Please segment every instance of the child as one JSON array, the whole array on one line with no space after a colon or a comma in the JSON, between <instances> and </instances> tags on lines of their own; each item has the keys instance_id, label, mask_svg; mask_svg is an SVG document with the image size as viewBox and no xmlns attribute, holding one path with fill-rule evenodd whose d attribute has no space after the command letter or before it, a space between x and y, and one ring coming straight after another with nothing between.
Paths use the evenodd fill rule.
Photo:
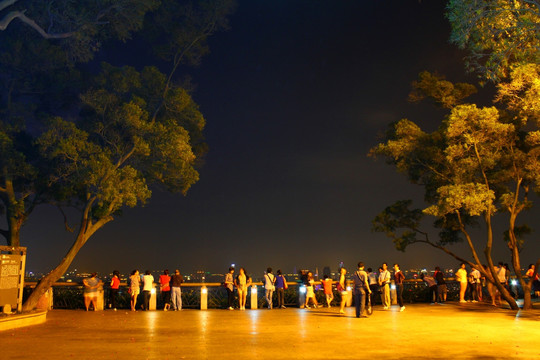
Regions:
<instances>
[{"instance_id":1,"label":"child","mask_svg":"<svg viewBox=\"0 0 540 360\"><path fill-rule=\"evenodd\" d=\"M324 275L324 279L320 282L323 284L324 292L325 295L328 308L332 307L331 306L331 302L332 302L334 298L332 288L333 281L327 276L329 275Z\"/></svg>"}]
</instances>

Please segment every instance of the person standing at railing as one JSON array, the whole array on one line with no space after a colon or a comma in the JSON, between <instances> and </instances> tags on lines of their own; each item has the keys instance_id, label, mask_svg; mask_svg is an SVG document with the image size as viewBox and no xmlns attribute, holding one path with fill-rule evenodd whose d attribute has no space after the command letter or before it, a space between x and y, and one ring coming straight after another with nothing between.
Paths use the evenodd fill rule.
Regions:
<instances>
[{"instance_id":1,"label":"person standing at railing","mask_svg":"<svg viewBox=\"0 0 540 360\"><path fill-rule=\"evenodd\" d=\"M278 302L278 308L285 309L284 296L284 292L287 288L288 287L286 278L282 275L282 271L278 268L277 273L276 286Z\"/></svg>"},{"instance_id":2,"label":"person standing at railing","mask_svg":"<svg viewBox=\"0 0 540 360\"><path fill-rule=\"evenodd\" d=\"M264 283L265 291L265 297L267 302L268 308L268 309L272 309L273 307L273 294L275 290L275 286L276 278L274 274L272 274L272 268L268 266L266 274L264 275L265 285Z\"/></svg>"},{"instance_id":3,"label":"person standing at railing","mask_svg":"<svg viewBox=\"0 0 540 360\"><path fill-rule=\"evenodd\" d=\"M239 271L239 273L235 280L235 285L237 289L239 298L239 302L240 310L245 310L245 308L247 296L248 287L251 286L251 279L247 274L244 268L242 266Z\"/></svg>"},{"instance_id":4,"label":"person standing at railing","mask_svg":"<svg viewBox=\"0 0 540 360\"><path fill-rule=\"evenodd\" d=\"M84 290L84 299L86 310L87 312L91 303L93 306L93 310L96 311L97 307L98 291L102 284L101 280L97 278L97 272L93 272L90 277L83 280Z\"/></svg>"},{"instance_id":5,"label":"person standing at railing","mask_svg":"<svg viewBox=\"0 0 540 360\"><path fill-rule=\"evenodd\" d=\"M114 270L113 272L113 276L110 283L109 308L113 308L115 312L117 309L117 298L119 290L120 282L119 276L119 272L118 270Z\"/></svg>"},{"instance_id":6,"label":"person standing at railing","mask_svg":"<svg viewBox=\"0 0 540 360\"><path fill-rule=\"evenodd\" d=\"M400 269L399 264L394 264L394 268L395 272L394 275L394 279L396 287L396 294L398 303L400 307L400 312L404 311L405 307L403 301L403 282L405 278L405 277L401 270Z\"/></svg>"},{"instance_id":7,"label":"person standing at railing","mask_svg":"<svg viewBox=\"0 0 540 360\"><path fill-rule=\"evenodd\" d=\"M389 271L388 272L388 267L387 263L383 263L379 276L378 281L381 288L381 297L383 308L384 310L388 310L391 304L390 293L390 289L391 275Z\"/></svg>"},{"instance_id":8,"label":"person standing at railing","mask_svg":"<svg viewBox=\"0 0 540 360\"><path fill-rule=\"evenodd\" d=\"M159 276L160 290L160 291L164 305L164 311L168 311L170 308L171 295L171 291L170 282L171 278L169 275L169 270L165 269L163 274Z\"/></svg>"},{"instance_id":9,"label":"person standing at railing","mask_svg":"<svg viewBox=\"0 0 540 360\"><path fill-rule=\"evenodd\" d=\"M428 287L429 295L428 302L429 300L430 304L435 304L437 301L437 284L434 278L427 273L422 272L420 276L421 279L425 282Z\"/></svg>"},{"instance_id":10,"label":"person standing at railing","mask_svg":"<svg viewBox=\"0 0 540 360\"><path fill-rule=\"evenodd\" d=\"M181 285L184 281L183 277L178 269L176 269L174 275L172 275L170 285L171 285L171 289L172 305L174 311L178 311L182 310Z\"/></svg>"},{"instance_id":11,"label":"person standing at railing","mask_svg":"<svg viewBox=\"0 0 540 360\"><path fill-rule=\"evenodd\" d=\"M234 275L235 268L231 266L230 268L229 266L229 272L225 275L224 284L227 291L228 297L228 309L230 310L234 310L234 278L233 273Z\"/></svg>"},{"instance_id":12,"label":"person standing at railing","mask_svg":"<svg viewBox=\"0 0 540 360\"><path fill-rule=\"evenodd\" d=\"M337 289L340 293L341 297L340 310L340 314L344 314L344 308L346 304L348 295L346 280L345 276L347 272L346 268L342 267L340 269L340 274L339 281L337 285Z\"/></svg>"},{"instance_id":13,"label":"person standing at railing","mask_svg":"<svg viewBox=\"0 0 540 360\"><path fill-rule=\"evenodd\" d=\"M129 278L130 280L130 285L129 290L131 297L131 309L132 311L136 311L136 305L138 296L140 292L140 280L141 280L139 272L136 268L132 273Z\"/></svg>"},{"instance_id":14,"label":"person standing at railing","mask_svg":"<svg viewBox=\"0 0 540 360\"><path fill-rule=\"evenodd\" d=\"M468 290L469 288L470 297L472 302L476 302L481 301L481 288L482 290L481 282L480 277L481 279L481 273L476 269L471 267L471 272L470 270L468 278L469 282L469 285Z\"/></svg>"},{"instance_id":15,"label":"person standing at railing","mask_svg":"<svg viewBox=\"0 0 540 360\"><path fill-rule=\"evenodd\" d=\"M437 283L437 290L438 302L441 303L446 302L447 296L447 286L444 277L444 273L441 271L439 266L438 265L435 269L434 277Z\"/></svg>"},{"instance_id":16,"label":"person standing at railing","mask_svg":"<svg viewBox=\"0 0 540 360\"><path fill-rule=\"evenodd\" d=\"M143 277L143 309L144 311L148 311L150 307L150 300L154 282L154 278L151 274L150 270L146 270L145 274Z\"/></svg>"},{"instance_id":17,"label":"person standing at railing","mask_svg":"<svg viewBox=\"0 0 540 360\"><path fill-rule=\"evenodd\" d=\"M334 299L332 288L333 281L332 280L327 274L325 274L323 280L321 280L322 286L323 284L324 293L325 295L328 308L332 307L331 306L331 303Z\"/></svg>"}]
</instances>

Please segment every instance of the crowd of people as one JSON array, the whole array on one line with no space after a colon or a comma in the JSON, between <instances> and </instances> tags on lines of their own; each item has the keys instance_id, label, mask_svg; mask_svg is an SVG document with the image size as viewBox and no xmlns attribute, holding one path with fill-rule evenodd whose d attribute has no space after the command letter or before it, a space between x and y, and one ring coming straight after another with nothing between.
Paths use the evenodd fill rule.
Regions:
<instances>
[{"instance_id":1,"label":"crowd of people","mask_svg":"<svg viewBox=\"0 0 540 360\"><path fill-rule=\"evenodd\" d=\"M341 267L339 271L339 278L336 282L327 275L320 281L328 308L334 300L334 285L341 298L339 314L343 314L349 295L354 297L357 317L367 317L368 307L377 303L376 294L379 294L383 310L389 310L391 305L390 284L394 280L397 301L400 311L404 311L403 288L405 277L398 264L393 265L393 276L388 268L388 263L383 263L376 272L369 267L366 272L363 262L359 262L356 271L351 275L352 287L347 285L347 268ZM460 284L459 295L459 302L483 302L483 288L485 287L492 305L501 305L501 296L497 288L483 277L478 269L472 268L468 273L465 263L461 263L455 274L456 281ZM238 295L238 310L245 310L248 288L253 285L252 280L245 268L241 267L235 277L235 267L230 267L228 272L224 277L223 285L227 292L228 310L235 310L235 288ZM172 276L166 269L158 280L165 311L177 311L182 310L181 284L185 281L177 268ZM142 276L136 268L130 275L128 289L132 311L136 311L138 298L142 288L142 310L149 310L151 295L155 280L149 269ZM263 276L266 303L269 310L274 308L274 292L277 296L277 308L285 309L285 291L288 287L287 280L280 269L274 275L272 267L268 267ZM436 266L433 275L424 272L419 276L426 284L429 290L429 301L433 304L446 302L448 291L444 273ZM300 278L301 287L300 307L307 309L320 307L315 295L315 280L312 271L301 271ZM91 305L96 309L98 290L104 283L97 278L97 273L92 273L90 277L83 280L85 305L87 312ZM109 308L117 309L120 281L119 272L115 270L110 282ZM507 265L500 262L495 268L497 280L512 293L509 281L510 272ZM532 279L535 265L531 264L525 275L532 281L532 290L536 296L540 298L540 283L538 274Z\"/></svg>"}]
</instances>

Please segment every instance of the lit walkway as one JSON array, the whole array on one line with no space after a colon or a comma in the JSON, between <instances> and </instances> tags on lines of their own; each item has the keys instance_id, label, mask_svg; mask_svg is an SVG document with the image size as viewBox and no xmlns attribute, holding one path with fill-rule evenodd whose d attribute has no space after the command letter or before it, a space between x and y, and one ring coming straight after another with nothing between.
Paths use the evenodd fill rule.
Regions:
<instances>
[{"instance_id":1,"label":"lit walkway","mask_svg":"<svg viewBox=\"0 0 540 360\"><path fill-rule=\"evenodd\" d=\"M123 311L87 312L76 310L54 310L49 313L46 324L2 332L1 359L206 359L444 359L540 359L540 310L536 309L523 316L515 317L513 312L482 305L469 304L462 306L455 304L440 305L408 305L402 314L395 305L391 311L382 311L378 306L372 317L365 319L354 318L354 308L348 308L345 316L339 316L336 308L311 310L300 309L239 311L215 310L186 310L179 312L135 312Z\"/></svg>"}]
</instances>

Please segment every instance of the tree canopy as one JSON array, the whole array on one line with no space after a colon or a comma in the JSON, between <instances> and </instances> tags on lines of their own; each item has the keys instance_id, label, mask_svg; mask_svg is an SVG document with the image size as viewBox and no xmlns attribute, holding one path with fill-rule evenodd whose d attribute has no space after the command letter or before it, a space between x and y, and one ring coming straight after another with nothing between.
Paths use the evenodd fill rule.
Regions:
<instances>
[{"instance_id":1,"label":"tree canopy","mask_svg":"<svg viewBox=\"0 0 540 360\"><path fill-rule=\"evenodd\" d=\"M160 187L165 190L185 194L199 178L197 169L207 149L203 133L206 121L191 96L189 87L182 86L178 74L181 64L195 64L208 50L206 41L210 35L227 27L227 17L234 9L234 2L229 0L182 1L164 0L111 1L103 0L90 2L5 0L0 2L0 120L0 210L6 219L7 227L0 232L12 247L20 244L20 230L37 205L53 204L62 211L67 206L79 208L81 217L75 229L65 220L65 227L74 232L73 245L60 263L42 279L24 306L25 311L31 309L45 290L65 272L79 250L94 233L121 213L122 208L143 205L151 196L151 189ZM147 56L149 64L139 69L129 66L113 66L103 61L99 67L86 65L108 40L128 41L135 32L140 32L136 39L156 49L153 56ZM168 68L166 73L151 63L163 63L164 59Z\"/></svg>"}]
</instances>

